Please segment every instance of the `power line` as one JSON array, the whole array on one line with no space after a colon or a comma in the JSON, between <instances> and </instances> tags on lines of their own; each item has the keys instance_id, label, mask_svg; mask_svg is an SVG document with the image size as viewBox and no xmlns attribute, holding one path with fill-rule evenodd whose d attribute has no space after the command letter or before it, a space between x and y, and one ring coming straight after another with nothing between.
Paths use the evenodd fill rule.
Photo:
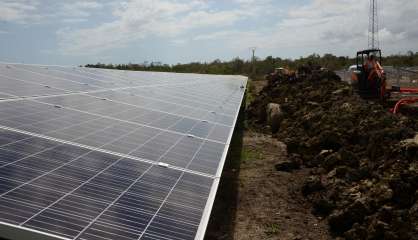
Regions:
<instances>
[{"instance_id":1,"label":"power line","mask_svg":"<svg viewBox=\"0 0 418 240\"><path fill-rule=\"evenodd\" d=\"M257 47L251 47L249 48L252 53L252 60L251 58L252 64L252 75L254 76L256 72L255 65L255 54Z\"/></svg>"},{"instance_id":2,"label":"power line","mask_svg":"<svg viewBox=\"0 0 418 240\"><path fill-rule=\"evenodd\" d=\"M254 61L255 59L255 52L257 49L257 47L251 47L249 48L252 53L252 56L251 61Z\"/></svg>"}]
</instances>

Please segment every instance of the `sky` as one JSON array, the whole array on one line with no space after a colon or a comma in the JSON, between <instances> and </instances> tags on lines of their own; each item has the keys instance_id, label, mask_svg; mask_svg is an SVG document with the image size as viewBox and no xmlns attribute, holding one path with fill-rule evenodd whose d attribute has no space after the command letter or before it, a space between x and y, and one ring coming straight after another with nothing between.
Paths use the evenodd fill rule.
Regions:
<instances>
[{"instance_id":1,"label":"sky","mask_svg":"<svg viewBox=\"0 0 418 240\"><path fill-rule=\"evenodd\" d=\"M314 53L322 54L327 53L345 56L353 56L357 50L367 48L369 0L363 0L0 0L0 61L26 63L66 65L83 65L89 63L141 63L145 61L158 61L169 64L210 61L217 59L228 60L238 57L245 59L250 57L250 47L257 47L256 54L260 59L270 55L285 58L296 58ZM403 53L409 50L418 51L418 0L379 0L379 35L381 47L385 55Z\"/></svg>"}]
</instances>

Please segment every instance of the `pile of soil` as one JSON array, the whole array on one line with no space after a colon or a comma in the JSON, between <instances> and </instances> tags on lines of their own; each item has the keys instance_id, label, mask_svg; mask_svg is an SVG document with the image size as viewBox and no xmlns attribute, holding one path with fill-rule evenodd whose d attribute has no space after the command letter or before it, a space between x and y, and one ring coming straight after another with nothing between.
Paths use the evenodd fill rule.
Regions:
<instances>
[{"instance_id":1,"label":"pile of soil","mask_svg":"<svg viewBox=\"0 0 418 240\"><path fill-rule=\"evenodd\" d=\"M286 144L290 161L284 168L310 168L310 174L302 189L303 195L313 203L313 213L327 218L332 235L349 239L418 239L418 144L413 140L418 130L418 121L413 117L397 116L390 113L387 108L378 102L368 101L361 98L352 91L351 86L341 80L335 73L304 67L297 78L282 76L268 83L248 108L247 113L250 124L256 129L265 129L267 116L265 107L270 103L279 103L282 111L279 131L273 135ZM283 171L283 165L275 167Z\"/></svg>"}]
</instances>

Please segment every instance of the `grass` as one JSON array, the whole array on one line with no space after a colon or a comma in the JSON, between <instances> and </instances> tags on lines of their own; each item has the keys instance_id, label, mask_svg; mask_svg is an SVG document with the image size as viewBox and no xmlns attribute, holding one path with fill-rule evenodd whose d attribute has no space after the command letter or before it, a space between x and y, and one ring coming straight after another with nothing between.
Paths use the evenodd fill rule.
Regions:
<instances>
[{"instance_id":1,"label":"grass","mask_svg":"<svg viewBox=\"0 0 418 240\"><path fill-rule=\"evenodd\" d=\"M252 79L249 79L247 85L246 97L245 102L246 103L245 107L247 108L254 100L256 95L255 88L254 84Z\"/></svg>"},{"instance_id":2,"label":"grass","mask_svg":"<svg viewBox=\"0 0 418 240\"><path fill-rule=\"evenodd\" d=\"M241 161L242 163L246 163L252 161L256 159L262 159L263 155L261 151L257 149L256 150L245 148L247 147L243 147L243 149L241 151Z\"/></svg>"},{"instance_id":3,"label":"grass","mask_svg":"<svg viewBox=\"0 0 418 240\"><path fill-rule=\"evenodd\" d=\"M279 232L279 228L278 224L274 223L271 223L266 226L265 234L270 237L277 234Z\"/></svg>"},{"instance_id":4,"label":"grass","mask_svg":"<svg viewBox=\"0 0 418 240\"><path fill-rule=\"evenodd\" d=\"M249 77L247 84L247 89L245 93L243 105L245 109L246 110L249 106L256 98L257 94L255 86L252 79L250 78ZM244 114L243 121L243 125L245 129L248 129L249 127L247 118L245 112Z\"/></svg>"}]
</instances>

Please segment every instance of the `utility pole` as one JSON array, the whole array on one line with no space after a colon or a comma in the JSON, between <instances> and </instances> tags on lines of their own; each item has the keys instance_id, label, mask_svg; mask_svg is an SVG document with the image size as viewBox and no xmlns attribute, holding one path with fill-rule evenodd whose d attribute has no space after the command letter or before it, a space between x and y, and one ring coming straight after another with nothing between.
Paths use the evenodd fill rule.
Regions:
<instances>
[{"instance_id":1,"label":"utility pole","mask_svg":"<svg viewBox=\"0 0 418 240\"><path fill-rule=\"evenodd\" d=\"M250 51L252 52L252 76L255 76L256 71L255 64L255 52L257 48L258 47L250 47Z\"/></svg>"},{"instance_id":2,"label":"utility pole","mask_svg":"<svg viewBox=\"0 0 418 240\"><path fill-rule=\"evenodd\" d=\"M368 47L371 49L378 49L379 47L379 31L378 12L378 7L377 0L370 0L370 4L369 21L369 26L368 43Z\"/></svg>"}]
</instances>

